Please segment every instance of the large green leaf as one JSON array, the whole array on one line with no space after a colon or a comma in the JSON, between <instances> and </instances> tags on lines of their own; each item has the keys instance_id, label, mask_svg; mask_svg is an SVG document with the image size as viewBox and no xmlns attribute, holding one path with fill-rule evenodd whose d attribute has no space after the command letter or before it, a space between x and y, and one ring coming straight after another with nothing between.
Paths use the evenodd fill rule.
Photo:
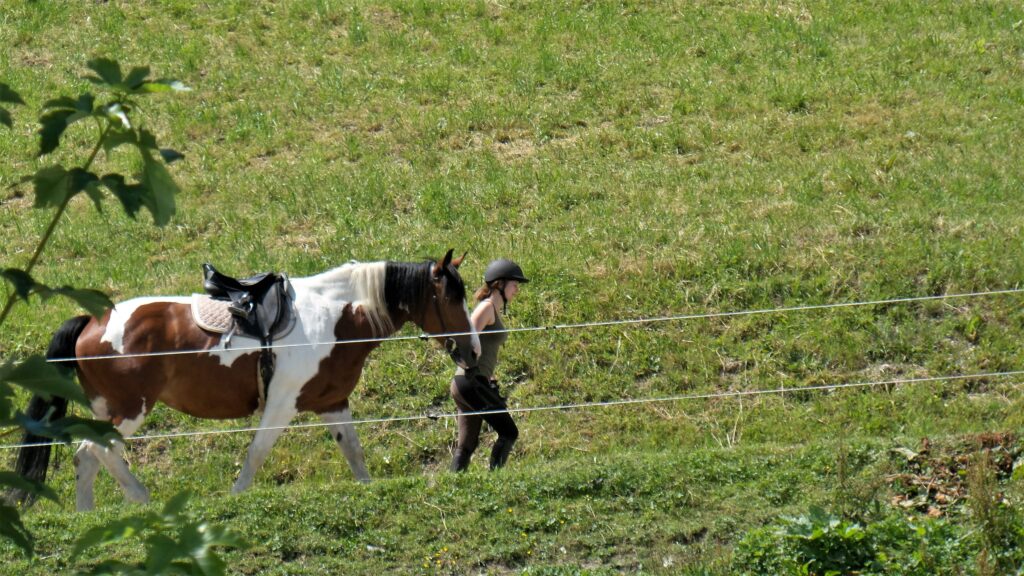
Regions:
<instances>
[{"instance_id":1,"label":"large green leaf","mask_svg":"<svg viewBox=\"0 0 1024 576\"><path fill-rule=\"evenodd\" d=\"M0 102L5 102L15 104L24 104L24 102L19 95L10 88L7 84L0 82ZM13 127L12 117L7 109L0 107L0 123L1 123L9 127Z\"/></svg>"},{"instance_id":2,"label":"large green leaf","mask_svg":"<svg viewBox=\"0 0 1024 576\"><path fill-rule=\"evenodd\" d=\"M175 204L174 195L180 190L172 178L163 163L155 159L149 151L139 148L143 159L143 170L141 184L144 190L142 198L143 203L152 214L156 225L161 226L166 225L175 212Z\"/></svg>"},{"instance_id":3,"label":"large green leaf","mask_svg":"<svg viewBox=\"0 0 1024 576\"><path fill-rule=\"evenodd\" d=\"M39 120L41 127L38 132L40 139L40 146L38 156L43 156L53 151L59 146L60 138L69 124L68 119L77 114L77 111L72 109L57 109L44 113Z\"/></svg>"},{"instance_id":4,"label":"large green leaf","mask_svg":"<svg viewBox=\"0 0 1024 576\"><path fill-rule=\"evenodd\" d=\"M12 402L14 398L14 389L0 377L0 427L10 426L16 424L13 420L14 406Z\"/></svg>"},{"instance_id":5,"label":"large green leaf","mask_svg":"<svg viewBox=\"0 0 1024 576\"><path fill-rule=\"evenodd\" d=\"M44 483L29 480L14 472L10 472L0 471L0 485L11 487L25 492L38 495L58 503L58 497L55 491Z\"/></svg>"},{"instance_id":6,"label":"large green leaf","mask_svg":"<svg viewBox=\"0 0 1024 576\"><path fill-rule=\"evenodd\" d=\"M43 357L39 355L34 355L19 363L12 365L8 364L0 368L0 379L22 387L47 399L53 396L60 396L87 406L88 402L81 388L73 381L65 370L61 370L56 364L50 363Z\"/></svg>"},{"instance_id":7,"label":"large green leaf","mask_svg":"<svg viewBox=\"0 0 1024 576\"><path fill-rule=\"evenodd\" d=\"M106 135L103 141L104 150L109 154L113 150L119 146L127 144L138 145L139 143L137 133L133 130L118 130L116 127Z\"/></svg>"},{"instance_id":8,"label":"large green leaf","mask_svg":"<svg viewBox=\"0 0 1024 576\"><path fill-rule=\"evenodd\" d=\"M190 492L186 490L178 493L169 500L165 505L162 511L162 515L166 521L171 521L181 516L191 496Z\"/></svg>"},{"instance_id":9,"label":"large green leaf","mask_svg":"<svg viewBox=\"0 0 1024 576\"><path fill-rule=\"evenodd\" d=\"M146 527L145 519L141 517L130 517L90 529L77 540L71 555L72 560L76 559L86 550L93 547L122 540L140 532Z\"/></svg>"},{"instance_id":10,"label":"large green leaf","mask_svg":"<svg viewBox=\"0 0 1024 576\"><path fill-rule=\"evenodd\" d=\"M0 82L0 102L25 105L25 103L18 93L11 89L7 83Z\"/></svg>"},{"instance_id":11,"label":"large green leaf","mask_svg":"<svg viewBox=\"0 0 1024 576\"><path fill-rule=\"evenodd\" d=\"M17 420L18 424L34 435L49 438L62 443L69 443L75 440L87 440L103 446L111 446L114 441L124 440L114 426L109 422L87 419L75 416L64 417L52 422L43 422L30 419L25 416L19 416Z\"/></svg>"},{"instance_id":12,"label":"large green leaf","mask_svg":"<svg viewBox=\"0 0 1024 576\"><path fill-rule=\"evenodd\" d=\"M33 177L35 196L35 207L39 208L54 207L60 206L69 198L93 185L99 181L99 177L93 173L76 167L69 172L59 165L39 169Z\"/></svg>"},{"instance_id":13,"label":"large green leaf","mask_svg":"<svg viewBox=\"0 0 1024 576\"><path fill-rule=\"evenodd\" d=\"M146 65L141 67L133 67L123 81L123 85L130 89L135 89L144 83L150 72L150 68Z\"/></svg>"},{"instance_id":14,"label":"large green leaf","mask_svg":"<svg viewBox=\"0 0 1024 576\"><path fill-rule=\"evenodd\" d=\"M182 555L177 543L170 537L162 534L156 534L146 539L146 546L147 554L145 566L148 574L163 574L175 559Z\"/></svg>"},{"instance_id":15,"label":"large green leaf","mask_svg":"<svg viewBox=\"0 0 1024 576\"><path fill-rule=\"evenodd\" d=\"M122 83L122 72L119 63L113 60L105 58L95 58L87 62L87 66L96 73L98 77L86 77L86 79L97 84L106 84L110 86L115 86Z\"/></svg>"},{"instance_id":16,"label":"large green leaf","mask_svg":"<svg viewBox=\"0 0 1024 576\"><path fill-rule=\"evenodd\" d=\"M68 172L61 165L57 165L39 169L33 177L35 196L35 207L40 208L60 206L68 196L71 182Z\"/></svg>"},{"instance_id":17,"label":"large green leaf","mask_svg":"<svg viewBox=\"0 0 1024 576\"><path fill-rule=\"evenodd\" d=\"M146 82L134 88L132 92L139 93L183 92L187 92L192 90L187 86L178 80L162 79L150 82Z\"/></svg>"},{"instance_id":18,"label":"large green leaf","mask_svg":"<svg viewBox=\"0 0 1024 576\"><path fill-rule=\"evenodd\" d=\"M0 536L4 537L10 540L17 546L22 549L27 556L33 556L33 551L32 536L22 522L17 509L0 501Z\"/></svg>"},{"instance_id":19,"label":"large green leaf","mask_svg":"<svg viewBox=\"0 0 1024 576\"><path fill-rule=\"evenodd\" d=\"M103 176L101 181L121 203L127 215L134 219L143 204L143 195L145 191L141 185L135 184L127 184L123 176L119 174L109 174Z\"/></svg>"},{"instance_id":20,"label":"large green leaf","mask_svg":"<svg viewBox=\"0 0 1024 576\"><path fill-rule=\"evenodd\" d=\"M113 308L114 304L107 295L99 291L92 289L79 289L69 286L64 286L57 288L50 288L37 283L35 291L44 301L54 296L61 296L66 297L74 301L84 308L91 315L97 318L102 318L105 313L108 309Z\"/></svg>"},{"instance_id":21,"label":"large green leaf","mask_svg":"<svg viewBox=\"0 0 1024 576\"><path fill-rule=\"evenodd\" d=\"M0 270L0 276L12 284L18 297L27 300L36 283L24 270L12 268Z\"/></svg>"}]
</instances>

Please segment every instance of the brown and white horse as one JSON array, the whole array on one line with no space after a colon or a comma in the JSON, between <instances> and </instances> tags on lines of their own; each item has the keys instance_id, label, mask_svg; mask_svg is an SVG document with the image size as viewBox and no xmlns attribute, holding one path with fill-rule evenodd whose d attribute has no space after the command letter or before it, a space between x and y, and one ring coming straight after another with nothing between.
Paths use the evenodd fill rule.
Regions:
<instances>
[{"instance_id":1,"label":"brown and white horse","mask_svg":"<svg viewBox=\"0 0 1024 576\"><path fill-rule=\"evenodd\" d=\"M368 356L380 341L340 344L336 341L373 339L388 336L410 320L429 334L455 333L453 357L460 365L475 365L480 345L465 304L465 287L457 269L463 258L453 259L450 250L442 261L417 263L351 263L315 276L291 279L295 326L288 335L274 342L275 369L263 403L260 394L258 342L235 334L226 350L221 335L203 331L193 321L189 297L141 297L120 303L100 320L86 316L69 319L55 335L47 355L51 358L81 358L65 364L75 367L95 418L112 422L124 437L136 432L158 401L197 418L220 419L247 417L264 407L261 420L232 493L247 489L278 436L300 410L314 412L325 422L358 480L370 481L348 403ZM128 469L121 442L110 448L86 441L76 451L76 506L80 511L94 508L93 486L100 467L105 467L122 487L128 500L148 502L148 491ZM50 448L30 447L19 454L18 472L30 478L45 478ZM45 414L52 404L35 397L29 413ZM132 355L208 349L204 353L144 356ZM63 414L66 402L54 411ZM85 360L96 356L114 358Z\"/></svg>"}]
</instances>

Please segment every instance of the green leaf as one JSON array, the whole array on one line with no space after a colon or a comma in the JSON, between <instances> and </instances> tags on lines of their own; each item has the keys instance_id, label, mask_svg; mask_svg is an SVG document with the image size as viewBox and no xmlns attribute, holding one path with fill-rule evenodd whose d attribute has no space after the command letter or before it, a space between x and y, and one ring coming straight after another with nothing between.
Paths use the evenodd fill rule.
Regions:
<instances>
[{"instance_id":1,"label":"green leaf","mask_svg":"<svg viewBox=\"0 0 1024 576\"><path fill-rule=\"evenodd\" d=\"M156 150L158 146L155 135L142 127L138 132L138 145L142 148Z\"/></svg>"},{"instance_id":2,"label":"green leaf","mask_svg":"<svg viewBox=\"0 0 1024 576\"><path fill-rule=\"evenodd\" d=\"M137 134L132 130L117 130L115 125L115 129L109 132L104 139L103 144L104 149L108 154L117 147L126 144L139 145Z\"/></svg>"},{"instance_id":3,"label":"green leaf","mask_svg":"<svg viewBox=\"0 0 1024 576\"><path fill-rule=\"evenodd\" d=\"M12 402L14 395L14 389L6 383L0 374L0 426L6 426L16 424L13 420L14 408Z\"/></svg>"},{"instance_id":4,"label":"green leaf","mask_svg":"<svg viewBox=\"0 0 1024 576\"><path fill-rule=\"evenodd\" d=\"M100 182L98 179L85 187L85 192L93 202L98 212L102 214L103 213L102 206L102 202L103 196L100 187Z\"/></svg>"},{"instance_id":5,"label":"green leaf","mask_svg":"<svg viewBox=\"0 0 1024 576\"><path fill-rule=\"evenodd\" d=\"M146 539L146 543L147 555L145 565L147 573L152 574L163 574L173 561L182 554L176 542L168 536L161 534L156 534Z\"/></svg>"},{"instance_id":6,"label":"green leaf","mask_svg":"<svg viewBox=\"0 0 1024 576\"><path fill-rule=\"evenodd\" d=\"M27 300L32 290L36 284L29 274L22 270L13 268L0 270L0 276L9 281L14 286L15 292L22 299Z\"/></svg>"},{"instance_id":7,"label":"green leaf","mask_svg":"<svg viewBox=\"0 0 1024 576\"><path fill-rule=\"evenodd\" d=\"M52 439L58 442L67 444L75 440L87 440L106 447L112 446L113 442L124 440L110 422L87 419L75 416L64 417L52 422L34 420L20 414L16 420L21 427L32 434Z\"/></svg>"},{"instance_id":8,"label":"green leaf","mask_svg":"<svg viewBox=\"0 0 1024 576\"><path fill-rule=\"evenodd\" d=\"M106 560L92 568L89 572L83 572L78 574L85 574L89 576L131 576L144 573L137 568L131 565L121 561L111 560Z\"/></svg>"},{"instance_id":9,"label":"green leaf","mask_svg":"<svg viewBox=\"0 0 1024 576\"><path fill-rule=\"evenodd\" d=\"M57 288L51 288L38 284L36 284L36 292L44 301L54 296L64 296L74 301L84 308L89 314L97 318L102 318L107 310L114 307L114 304L107 295L99 291L91 289L77 289L70 286L64 286Z\"/></svg>"},{"instance_id":10,"label":"green leaf","mask_svg":"<svg viewBox=\"0 0 1024 576\"><path fill-rule=\"evenodd\" d=\"M20 96L5 83L0 82L0 102L24 105L25 103ZM6 109L0 106L0 123L12 128L13 126L12 118L10 112Z\"/></svg>"},{"instance_id":11,"label":"green leaf","mask_svg":"<svg viewBox=\"0 0 1024 576\"><path fill-rule=\"evenodd\" d=\"M225 573L226 565L224 561L212 550L204 550L202 554L197 554L193 556L194 561L201 571L204 576L221 576Z\"/></svg>"},{"instance_id":12,"label":"green leaf","mask_svg":"<svg viewBox=\"0 0 1024 576\"><path fill-rule=\"evenodd\" d=\"M174 195L180 190L162 163L156 160L147 151L140 149L143 157L143 170L141 184L144 190L142 198L143 203L152 214L156 225L161 226L166 225L175 212L175 206Z\"/></svg>"},{"instance_id":13,"label":"green leaf","mask_svg":"<svg viewBox=\"0 0 1024 576\"><path fill-rule=\"evenodd\" d=\"M94 110L95 97L89 93L84 93L79 96L78 100L74 101L73 107L76 111L88 114L91 114Z\"/></svg>"},{"instance_id":14,"label":"green leaf","mask_svg":"<svg viewBox=\"0 0 1024 576\"><path fill-rule=\"evenodd\" d=\"M61 165L56 165L38 170L33 178L36 208L57 207L61 205L67 197L70 187L70 180L68 172Z\"/></svg>"},{"instance_id":15,"label":"green leaf","mask_svg":"<svg viewBox=\"0 0 1024 576\"><path fill-rule=\"evenodd\" d=\"M106 525L97 526L89 530L78 539L72 552L71 559L75 560L86 550L93 547L122 540L142 531L145 527L143 519L139 517L131 517L124 519L118 520Z\"/></svg>"},{"instance_id":16,"label":"green leaf","mask_svg":"<svg viewBox=\"0 0 1024 576\"><path fill-rule=\"evenodd\" d=\"M77 109L77 101L68 96L63 96L46 101L42 107L45 110L72 110Z\"/></svg>"},{"instance_id":17,"label":"green leaf","mask_svg":"<svg viewBox=\"0 0 1024 576\"><path fill-rule=\"evenodd\" d=\"M61 136L68 126L68 119L72 116L76 114L76 111L68 109L59 109L46 112L39 120L41 127L38 133L40 137L40 150L37 156L42 156L51 152L59 146L59 141Z\"/></svg>"},{"instance_id":18,"label":"green leaf","mask_svg":"<svg viewBox=\"0 0 1024 576\"><path fill-rule=\"evenodd\" d=\"M184 154L172 149L166 148L159 149L159 153L163 159L166 164L170 164L176 161L181 160L185 158Z\"/></svg>"},{"instance_id":19,"label":"green leaf","mask_svg":"<svg viewBox=\"0 0 1024 576\"><path fill-rule=\"evenodd\" d=\"M109 174L103 176L101 181L121 203L127 215L133 219L135 219L139 209L142 207L144 190L142 186L137 184L130 185L126 184L124 177L119 174Z\"/></svg>"},{"instance_id":20,"label":"green leaf","mask_svg":"<svg viewBox=\"0 0 1024 576\"><path fill-rule=\"evenodd\" d=\"M69 376L54 363L49 363L43 356L35 355L11 367L5 367L2 374L4 380L24 388L47 399L58 396L89 406L82 390Z\"/></svg>"},{"instance_id":21,"label":"green leaf","mask_svg":"<svg viewBox=\"0 0 1024 576\"><path fill-rule=\"evenodd\" d=\"M11 89L7 83L0 82L0 102L6 102L8 103L24 105L25 103L18 93Z\"/></svg>"},{"instance_id":22,"label":"green leaf","mask_svg":"<svg viewBox=\"0 0 1024 576\"><path fill-rule=\"evenodd\" d=\"M133 67L123 81L123 84L130 89L134 90L143 83L150 73L150 69L147 65L140 67Z\"/></svg>"},{"instance_id":23,"label":"green leaf","mask_svg":"<svg viewBox=\"0 0 1024 576\"><path fill-rule=\"evenodd\" d=\"M133 89L133 93L151 93L174 92L188 92L192 89L178 80L160 79L150 82L146 82Z\"/></svg>"},{"instance_id":24,"label":"green leaf","mask_svg":"<svg viewBox=\"0 0 1024 576\"><path fill-rule=\"evenodd\" d=\"M162 513L165 519L172 520L180 516L192 494L187 490L178 493L170 499L164 507Z\"/></svg>"},{"instance_id":25,"label":"green leaf","mask_svg":"<svg viewBox=\"0 0 1024 576\"><path fill-rule=\"evenodd\" d=\"M16 508L0 502L0 536L4 537L10 540L17 546L22 549L26 556L32 557L33 553L32 535L23 524Z\"/></svg>"},{"instance_id":26,"label":"green leaf","mask_svg":"<svg viewBox=\"0 0 1024 576\"><path fill-rule=\"evenodd\" d=\"M59 499L55 491L44 483L29 480L16 473L0 471L0 485L4 485L26 492L41 496L57 503Z\"/></svg>"},{"instance_id":27,"label":"green leaf","mask_svg":"<svg viewBox=\"0 0 1024 576\"><path fill-rule=\"evenodd\" d=\"M115 86L122 83L122 73L119 63L113 60L105 58L95 58L87 62L87 66L97 74L99 82L93 77L86 78L96 83L104 83L111 86Z\"/></svg>"}]
</instances>

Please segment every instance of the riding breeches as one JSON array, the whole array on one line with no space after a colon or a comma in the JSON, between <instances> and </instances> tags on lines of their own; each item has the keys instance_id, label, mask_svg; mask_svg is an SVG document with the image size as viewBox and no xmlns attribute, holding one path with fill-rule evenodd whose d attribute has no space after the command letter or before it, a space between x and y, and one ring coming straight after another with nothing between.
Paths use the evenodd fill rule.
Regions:
<instances>
[{"instance_id":1,"label":"riding breeches","mask_svg":"<svg viewBox=\"0 0 1024 576\"><path fill-rule=\"evenodd\" d=\"M471 458L479 443L479 437L482 424L485 420L497 432L499 436L492 449L490 464L491 470L504 465L518 436L518 429L509 412L497 412L489 414L465 414L471 412L499 410L507 410L505 399L501 397L496 384L483 378L468 378L462 375L456 375L452 380L450 391L458 409L458 439L451 468L453 472L467 469Z\"/></svg>"}]
</instances>

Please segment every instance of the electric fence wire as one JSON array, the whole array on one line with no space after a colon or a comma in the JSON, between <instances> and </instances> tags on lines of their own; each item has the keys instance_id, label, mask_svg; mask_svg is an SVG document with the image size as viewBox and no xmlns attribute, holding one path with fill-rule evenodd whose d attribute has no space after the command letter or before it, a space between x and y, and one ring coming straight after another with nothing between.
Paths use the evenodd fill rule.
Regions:
<instances>
[{"instance_id":1,"label":"electric fence wire","mask_svg":"<svg viewBox=\"0 0 1024 576\"><path fill-rule=\"evenodd\" d=\"M867 301L845 302L733 311L670 315L645 318L621 319L513 328L489 331L489 333L518 333L644 324L691 320L723 318L869 306L874 306L1015 294L1024 293L1024 288L1008 289L928 296L905 297ZM302 347L314 347L431 339L472 335L471 331L446 333L336 340L332 341L277 344L266 346L242 346L238 347L164 351L140 353L100 355L71 358L53 358L46 360L51 363L92 361L181 355L214 354L224 352L253 352L270 349L275 350Z\"/></svg>"},{"instance_id":2,"label":"electric fence wire","mask_svg":"<svg viewBox=\"0 0 1024 576\"><path fill-rule=\"evenodd\" d=\"M526 413L550 411L559 411L685 401L690 400L704 400L827 391L932 382L1006 377L1024 375L1024 370L895 379L876 381L817 385L797 387L782 387L759 390L745 390L677 395L652 398L624 399L606 401L550 405L457 413L426 414L373 418L354 420L345 424L359 425L446 419L451 419L460 416L493 414L498 413ZM283 430L326 427L337 423L303 423L269 427L255 427L164 433L125 437L125 441L135 441L221 435L256 432L264 430ZM63 445L63 441L25 444L0 445L0 450Z\"/></svg>"}]
</instances>

